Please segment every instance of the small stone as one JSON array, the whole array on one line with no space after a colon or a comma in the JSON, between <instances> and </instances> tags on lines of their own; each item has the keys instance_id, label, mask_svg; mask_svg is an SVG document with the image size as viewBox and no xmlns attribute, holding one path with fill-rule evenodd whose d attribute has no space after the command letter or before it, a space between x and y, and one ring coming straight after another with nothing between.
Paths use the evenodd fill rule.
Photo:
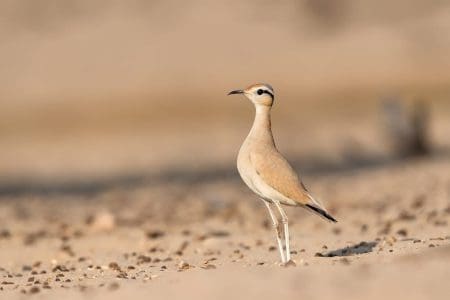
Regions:
<instances>
[{"instance_id":1,"label":"small stone","mask_svg":"<svg viewBox=\"0 0 450 300\"><path fill-rule=\"evenodd\" d=\"M31 271L32 269L32 267L28 265L24 265L23 267L22 265L22 271Z\"/></svg>"},{"instance_id":2,"label":"small stone","mask_svg":"<svg viewBox=\"0 0 450 300\"><path fill-rule=\"evenodd\" d=\"M436 220L434 223L435 226L447 226L447 221L443 220Z\"/></svg>"},{"instance_id":3,"label":"small stone","mask_svg":"<svg viewBox=\"0 0 450 300\"><path fill-rule=\"evenodd\" d=\"M209 265L204 265L200 267L203 269L208 270L212 269L216 269L216 266L212 264L207 264Z\"/></svg>"},{"instance_id":4,"label":"small stone","mask_svg":"<svg viewBox=\"0 0 450 300\"><path fill-rule=\"evenodd\" d=\"M122 270L121 269L119 265L115 262L110 262L112 263L109 263L108 267L113 270L118 271Z\"/></svg>"},{"instance_id":5,"label":"small stone","mask_svg":"<svg viewBox=\"0 0 450 300\"><path fill-rule=\"evenodd\" d=\"M113 291L114 291L120 288L120 285L116 282L111 283L108 287L108 290Z\"/></svg>"},{"instance_id":6,"label":"small stone","mask_svg":"<svg viewBox=\"0 0 450 300\"><path fill-rule=\"evenodd\" d=\"M192 267L189 265L190 264L184 261L180 261L180 263L178 265L178 270L180 271L187 270Z\"/></svg>"},{"instance_id":7,"label":"small stone","mask_svg":"<svg viewBox=\"0 0 450 300\"><path fill-rule=\"evenodd\" d=\"M342 229L338 227L333 227L332 232L334 233L332 234L339 235L342 233Z\"/></svg>"},{"instance_id":8,"label":"small stone","mask_svg":"<svg viewBox=\"0 0 450 300\"><path fill-rule=\"evenodd\" d=\"M397 232L398 235L403 236L407 236L408 234L407 230L405 229L399 229Z\"/></svg>"},{"instance_id":9,"label":"small stone","mask_svg":"<svg viewBox=\"0 0 450 300\"><path fill-rule=\"evenodd\" d=\"M87 222L90 226L93 231L102 232L107 232L113 230L116 226L116 219L114 215L108 212L99 212L89 220Z\"/></svg>"},{"instance_id":10,"label":"small stone","mask_svg":"<svg viewBox=\"0 0 450 300\"><path fill-rule=\"evenodd\" d=\"M290 261L284 263L284 264L281 265L284 267L294 267L298 265L292 260L288 260Z\"/></svg>"},{"instance_id":11,"label":"small stone","mask_svg":"<svg viewBox=\"0 0 450 300\"><path fill-rule=\"evenodd\" d=\"M143 255L139 255L137 258L137 264L150 263L152 260L149 256ZM157 262L155 258L154 262Z\"/></svg>"},{"instance_id":12,"label":"small stone","mask_svg":"<svg viewBox=\"0 0 450 300\"><path fill-rule=\"evenodd\" d=\"M408 221L412 221L416 219L416 216L413 214L409 213L406 211L401 211L398 217L398 220Z\"/></svg>"},{"instance_id":13,"label":"small stone","mask_svg":"<svg viewBox=\"0 0 450 300\"><path fill-rule=\"evenodd\" d=\"M386 237L384 240L389 246L393 246L396 241L397 243L397 239L393 236L388 236L390 237Z\"/></svg>"},{"instance_id":14,"label":"small stone","mask_svg":"<svg viewBox=\"0 0 450 300\"><path fill-rule=\"evenodd\" d=\"M360 229L361 233L363 233L367 232L368 228L368 225L366 224L362 224Z\"/></svg>"},{"instance_id":15,"label":"small stone","mask_svg":"<svg viewBox=\"0 0 450 300\"><path fill-rule=\"evenodd\" d=\"M162 237L166 234L163 231L159 230L151 230L146 233L147 237L151 239L157 239Z\"/></svg>"}]
</instances>

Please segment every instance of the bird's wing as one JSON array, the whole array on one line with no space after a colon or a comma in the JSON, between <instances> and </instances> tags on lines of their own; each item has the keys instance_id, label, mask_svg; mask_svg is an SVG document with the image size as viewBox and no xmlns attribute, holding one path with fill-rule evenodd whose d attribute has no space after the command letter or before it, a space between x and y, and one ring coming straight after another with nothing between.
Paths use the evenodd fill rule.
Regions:
<instances>
[{"instance_id":1,"label":"bird's wing","mask_svg":"<svg viewBox=\"0 0 450 300\"><path fill-rule=\"evenodd\" d=\"M336 221L327 211L320 202L316 201L308 192L296 173L284 157L275 149L265 150L250 152L250 160L258 175L265 183L286 197L296 202L305 208L329 221L336 222Z\"/></svg>"},{"instance_id":2,"label":"bird's wing","mask_svg":"<svg viewBox=\"0 0 450 300\"><path fill-rule=\"evenodd\" d=\"M306 205L308 202L307 192L303 184L296 173L284 157L275 149L266 150L265 149L260 151L252 151L250 154L250 161L257 173L264 182L287 198L291 199L300 204Z\"/></svg>"}]
</instances>

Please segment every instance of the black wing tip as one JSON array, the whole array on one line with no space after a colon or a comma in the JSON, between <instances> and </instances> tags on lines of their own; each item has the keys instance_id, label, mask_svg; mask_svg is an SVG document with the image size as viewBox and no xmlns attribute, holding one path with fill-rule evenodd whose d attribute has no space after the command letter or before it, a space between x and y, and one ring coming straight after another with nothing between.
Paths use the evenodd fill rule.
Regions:
<instances>
[{"instance_id":1,"label":"black wing tip","mask_svg":"<svg viewBox=\"0 0 450 300\"><path fill-rule=\"evenodd\" d=\"M305 206L323 217L332 222L337 223L337 220L325 211L324 210L309 204L306 204Z\"/></svg>"}]
</instances>

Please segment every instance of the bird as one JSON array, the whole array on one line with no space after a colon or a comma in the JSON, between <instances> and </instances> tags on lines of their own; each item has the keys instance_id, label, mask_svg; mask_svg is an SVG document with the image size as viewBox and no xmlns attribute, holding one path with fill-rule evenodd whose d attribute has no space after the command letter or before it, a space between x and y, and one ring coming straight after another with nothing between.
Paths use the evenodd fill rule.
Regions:
<instances>
[{"instance_id":1,"label":"bird","mask_svg":"<svg viewBox=\"0 0 450 300\"><path fill-rule=\"evenodd\" d=\"M292 262L290 254L290 241L288 219L282 205L301 207L331 222L338 222L324 207L320 202L313 198L293 168L278 150L275 143L271 128L271 109L274 103L274 90L271 85L259 83L251 85L245 89L233 90L227 95L243 95L253 103L255 108L255 118L250 131L239 151L237 159L237 169L243 181L263 202L266 206L276 232L276 237L282 265L286 265ZM273 205L279 211L283 228L280 228L278 218L272 210ZM284 234L284 249L282 242L282 230Z\"/></svg>"}]
</instances>

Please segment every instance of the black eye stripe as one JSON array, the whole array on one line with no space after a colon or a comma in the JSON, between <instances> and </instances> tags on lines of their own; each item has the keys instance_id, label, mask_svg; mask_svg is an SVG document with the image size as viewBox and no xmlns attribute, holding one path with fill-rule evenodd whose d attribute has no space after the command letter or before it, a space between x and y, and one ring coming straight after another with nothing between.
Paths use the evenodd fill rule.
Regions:
<instances>
[{"instance_id":1,"label":"black eye stripe","mask_svg":"<svg viewBox=\"0 0 450 300\"><path fill-rule=\"evenodd\" d=\"M273 98L274 98L274 96L271 92L267 90L263 90L263 93L265 93L269 95Z\"/></svg>"},{"instance_id":2,"label":"black eye stripe","mask_svg":"<svg viewBox=\"0 0 450 300\"><path fill-rule=\"evenodd\" d=\"M273 99L274 95L268 90L258 89L257 92L258 95L262 95L264 93L270 95Z\"/></svg>"}]
</instances>

